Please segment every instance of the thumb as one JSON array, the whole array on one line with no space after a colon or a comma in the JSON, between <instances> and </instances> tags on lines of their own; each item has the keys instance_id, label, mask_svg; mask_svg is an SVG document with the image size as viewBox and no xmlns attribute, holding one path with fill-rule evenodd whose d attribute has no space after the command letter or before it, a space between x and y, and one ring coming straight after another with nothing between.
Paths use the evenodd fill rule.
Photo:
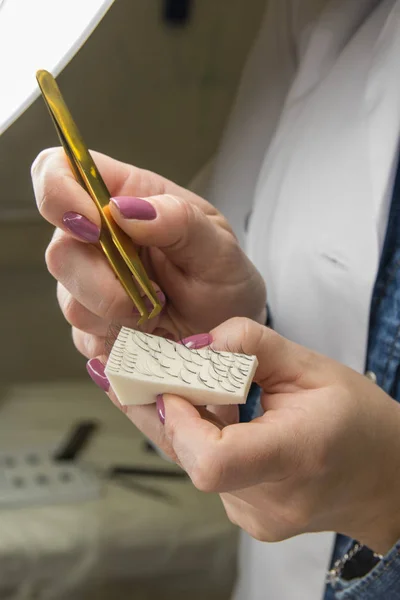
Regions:
<instances>
[{"instance_id":1,"label":"thumb","mask_svg":"<svg viewBox=\"0 0 400 600\"><path fill-rule=\"evenodd\" d=\"M211 219L205 211L209 205L204 201L200 204L181 197L166 194L147 198L125 197L116 197L111 199L110 207L113 218L117 223L133 240L138 245L147 247L152 246L160 248L174 264L193 275L199 274L205 271L216 256L220 255L228 239L235 240L232 234L219 225L218 212L210 206Z\"/></svg>"},{"instance_id":2,"label":"thumb","mask_svg":"<svg viewBox=\"0 0 400 600\"><path fill-rule=\"evenodd\" d=\"M331 363L328 359L304 347L294 343L281 336L274 331L251 320L243 318L234 318L217 327L211 332L212 346L215 350L241 353L256 356L259 363L254 379L266 393L282 393L298 391L304 389L313 389L321 386L327 379L327 366Z\"/></svg>"},{"instance_id":3,"label":"thumb","mask_svg":"<svg viewBox=\"0 0 400 600\"><path fill-rule=\"evenodd\" d=\"M287 423L282 420L270 419L257 419L249 423L234 424L223 427L220 423L211 421L190 403L177 396L167 394L157 399L158 411L162 414L166 437L183 469L187 472L195 486L203 492L227 492L247 488L262 480L276 481L286 475L292 467L293 462L292 457L298 454L296 447L299 439L297 423L293 420Z\"/></svg>"}]
</instances>

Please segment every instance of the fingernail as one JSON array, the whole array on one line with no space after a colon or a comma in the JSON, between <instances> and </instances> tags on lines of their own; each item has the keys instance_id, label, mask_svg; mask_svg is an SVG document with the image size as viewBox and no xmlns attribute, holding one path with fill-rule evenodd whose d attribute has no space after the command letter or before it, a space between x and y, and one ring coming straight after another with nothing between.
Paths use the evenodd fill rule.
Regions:
<instances>
[{"instance_id":1,"label":"fingernail","mask_svg":"<svg viewBox=\"0 0 400 600\"><path fill-rule=\"evenodd\" d=\"M100 232L100 228L85 217L84 216L74 212L68 212L64 214L62 219L64 226L72 233L79 237L83 240L91 243L95 243L99 240Z\"/></svg>"},{"instance_id":2,"label":"fingernail","mask_svg":"<svg viewBox=\"0 0 400 600\"><path fill-rule=\"evenodd\" d=\"M156 405L157 409L159 418L162 424L164 425L165 423L165 407L163 398L162 394L157 396Z\"/></svg>"},{"instance_id":3,"label":"fingernail","mask_svg":"<svg viewBox=\"0 0 400 600\"><path fill-rule=\"evenodd\" d=\"M185 346L190 349L200 349L210 345L212 341L212 335L208 334L199 334L188 337L183 339L179 343Z\"/></svg>"},{"instance_id":4,"label":"fingernail","mask_svg":"<svg viewBox=\"0 0 400 600\"><path fill-rule=\"evenodd\" d=\"M166 298L164 293L160 290L156 290L156 294L162 306L164 307L166 302ZM148 297L145 297L144 300L145 307L148 312L149 312L153 309L153 305ZM133 314L138 315L140 314L136 306L134 306L133 309Z\"/></svg>"},{"instance_id":5,"label":"fingernail","mask_svg":"<svg viewBox=\"0 0 400 600\"><path fill-rule=\"evenodd\" d=\"M124 217L128 219L145 220L154 220L157 216L156 210L152 204L143 199L135 197L114 197L110 200L118 209L122 215Z\"/></svg>"},{"instance_id":6,"label":"fingernail","mask_svg":"<svg viewBox=\"0 0 400 600\"><path fill-rule=\"evenodd\" d=\"M95 358L88 361L86 366L88 373L93 381L100 387L103 391L108 392L110 387L110 383L105 373L105 366L101 363L99 359Z\"/></svg>"}]
</instances>

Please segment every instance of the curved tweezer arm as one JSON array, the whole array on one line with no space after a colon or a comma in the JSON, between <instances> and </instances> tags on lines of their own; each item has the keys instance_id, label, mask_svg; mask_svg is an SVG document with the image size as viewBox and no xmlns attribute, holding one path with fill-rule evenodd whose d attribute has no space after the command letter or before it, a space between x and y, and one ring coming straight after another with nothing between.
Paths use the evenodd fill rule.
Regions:
<instances>
[{"instance_id":1,"label":"curved tweezer arm","mask_svg":"<svg viewBox=\"0 0 400 600\"><path fill-rule=\"evenodd\" d=\"M162 307L134 246L130 238L120 229L112 218L109 209L110 195L104 182L63 99L57 84L51 74L44 70L39 70L36 76L43 97L51 116L75 177L90 196L100 212L101 222L100 244L110 264L119 280L137 308L141 317L140 323L159 314ZM149 299L154 308L149 315L142 297L134 281Z\"/></svg>"}]
</instances>

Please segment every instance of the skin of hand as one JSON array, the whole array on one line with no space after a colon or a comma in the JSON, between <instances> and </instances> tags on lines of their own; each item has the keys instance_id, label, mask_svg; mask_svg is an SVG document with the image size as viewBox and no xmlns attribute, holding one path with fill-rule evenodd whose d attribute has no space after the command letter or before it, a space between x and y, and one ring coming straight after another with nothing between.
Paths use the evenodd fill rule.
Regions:
<instances>
[{"instance_id":1,"label":"skin of hand","mask_svg":"<svg viewBox=\"0 0 400 600\"><path fill-rule=\"evenodd\" d=\"M266 316L266 297L265 286L261 276L243 252L226 220L214 207L198 196L153 173L119 162L94 151L92 155L114 200L110 202L112 216L140 249L141 258L165 305L160 316L148 322L146 331L170 337L177 340L210 329L234 316L244 316L263 323ZM58 281L57 295L63 314L73 328L73 339L78 350L88 358L102 354L111 323L136 327L138 315L96 242L100 232L100 216L91 198L75 180L62 148L44 150L37 158L32 167L32 180L38 207L42 216L57 228L46 253L46 260L49 271Z\"/></svg>"},{"instance_id":2,"label":"skin of hand","mask_svg":"<svg viewBox=\"0 0 400 600\"><path fill-rule=\"evenodd\" d=\"M400 407L373 383L347 368L292 343L254 322L265 319L265 291L262 279L240 249L225 219L209 203L159 176L92 153L112 196L123 200L110 205L115 220L142 249L141 256L152 277L167 297L164 311L148 330L158 334L182 337L209 330L235 315L251 318L230 320L211 331L214 349L240 351L257 355L260 363L256 379L262 389L263 416L248 424L237 424L237 411L198 410L181 398L167 395L157 403L166 425L160 424L155 406L122 408L133 422L186 470L199 490L220 493L229 518L258 540L277 541L305 532L329 530L347 534L383 554L400 538L398 503L400 480ZM72 176L62 149L51 149L39 155L32 168L33 183L40 213L58 228L46 254L48 268L58 281L58 298L65 317L72 325L75 344L86 357L104 356L105 338L112 322L134 327L138 317L96 244L100 222L95 205ZM141 207L140 218L124 218L121 211L133 206L123 198L134 196L147 199L154 211ZM75 222L83 223L78 235ZM110 399L119 404L110 389Z\"/></svg>"},{"instance_id":3,"label":"skin of hand","mask_svg":"<svg viewBox=\"0 0 400 600\"><path fill-rule=\"evenodd\" d=\"M258 540L275 542L306 532L333 531L348 535L383 555L400 539L400 513L398 506L400 491L400 406L367 378L334 361L286 340L273 331L250 320L237 318L224 323L211 332L212 348L223 351L244 352L258 357L259 365L255 379L261 388L263 415L249 423L236 423L216 417L206 409L198 409L183 399L172 395L165 395L157 399L158 417L155 406L135 407L121 407L128 417L187 472L195 486L201 491L219 493L229 519ZM118 405L114 393L109 389L110 398Z\"/></svg>"}]
</instances>

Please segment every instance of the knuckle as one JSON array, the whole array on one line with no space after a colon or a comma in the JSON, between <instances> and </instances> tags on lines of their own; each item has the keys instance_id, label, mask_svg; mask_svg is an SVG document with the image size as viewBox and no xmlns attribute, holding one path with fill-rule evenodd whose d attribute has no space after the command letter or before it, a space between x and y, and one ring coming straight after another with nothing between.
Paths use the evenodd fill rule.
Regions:
<instances>
[{"instance_id":1,"label":"knuckle","mask_svg":"<svg viewBox=\"0 0 400 600\"><path fill-rule=\"evenodd\" d=\"M239 330L241 337L245 340L249 339L253 339L255 332L261 331L259 335L262 335L262 328L257 323L246 317L233 317L229 322L232 327Z\"/></svg>"},{"instance_id":2,"label":"knuckle","mask_svg":"<svg viewBox=\"0 0 400 600\"><path fill-rule=\"evenodd\" d=\"M47 207L50 202L58 195L63 183L62 172L64 165L64 157L60 148L51 148L42 151L35 160L31 167L31 175L35 192L38 209L41 215L45 218L48 212Z\"/></svg>"},{"instance_id":3,"label":"knuckle","mask_svg":"<svg viewBox=\"0 0 400 600\"><path fill-rule=\"evenodd\" d=\"M222 469L221 465L217 459L210 455L203 455L197 459L190 473L191 480L196 488L201 492L208 493L216 492L220 489L222 478Z\"/></svg>"},{"instance_id":4,"label":"knuckle","mask_svg":"<svg viewBox=\"0 0 400 600\"><path fill-rule=\"evenodd\" d=\"M48 246L45 252L45 261L47 268L51 275L57 279L62 271L62 267L65 262L66 250L66 240L60 237L54 236L52 240Z\"/></svg>"},{"instance_id":5,"label":"knuckle","mask_svg":"<svg viewBox=\"0 0 400 600\"><path fill-rule=\"evenodd\" d=\"M61 309L65 319L71 325L85 332L87 328L87 323L86 312L84 308L75 300L71 294L67 294L63 299L61 304Z\"/></svg>"},{"instance_id":6,"label":"knuckle","mask_svg":"<svg viewBox=\"0 0 400 600\"><path fill-rule=\"evenodd\" d=\"M36 157L33 162L31 166L31 175L33 179L41 172L49 157L53 157L57 149L53 148L48 148L41 151Z\"/></svg>"},{"instance_id":7,"label":"knuckle","mask_svg":"<svg viewBox=\"0 0 400 600\"><path fill-rule=\"evenodd\" d=\"M229 336L230 343L235 349L247 354L257 354L258 351L262 343L265 328L248 318L244 317L234 317L222 326L225 328Z\"/></svg>"},{"instance_id":8,"label":"knuckle","mask_svg":"<svg viewBox=\"0 0 400 600\"><path fill-rule=\"evenodd\" d=\"M204 224L206 217L203 211L197 206L185 199L179 196L175 196L168 194L163 197L163 204L169 201L170 205L169 217L174 223L174 235L168 244L162 248L176 252L184 249L186 254L187 261L193 260L193 256L189 255L191 245L189 243L194 231L199 231Z\"/></svg>"},{"instance_id":9,"label":"knuckle","mask_svg":"<svg viewBox=\"0 0 400 600\"><path fill-rule=\"evenodd\" d=\"M89 334L74 327L72 329L72 336L74 344L78 351L84 356L88 359L94 358L104 354L104 344L101 338L91 334Z\"/></svg>"},{"instance_id":10,"label":"knuckle","mask_svg":"<svg viewBox=\"0 0 400 600\"><path fill-rule=\"evenodd\" d=\"M127 298L123 290L119 285L115 285L99 299L98 308L96 312L103 319L112 322L115 318L126 314Z\"/></svg>"}]
</instances>

